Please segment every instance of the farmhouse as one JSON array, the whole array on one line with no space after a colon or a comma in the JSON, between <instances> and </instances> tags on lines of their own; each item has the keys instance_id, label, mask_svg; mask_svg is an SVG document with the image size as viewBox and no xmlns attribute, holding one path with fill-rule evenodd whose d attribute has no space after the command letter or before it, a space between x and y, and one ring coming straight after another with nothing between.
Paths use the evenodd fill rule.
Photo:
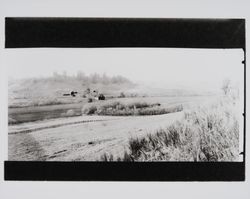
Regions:
<instances>
[{"instance_id":1,"label":"farmhouse","mask_svg":"<svg viewBox=\"0 0 250 199\"><path fill-rule=\"evenodd\" d=\"M71 91L71 96L74 97L75 97L78 92L74 91Z\"/></svg>"},{"instance_id":2,"label":"farmhouse","mask_svg":"<svg viewBox=\"0 0 250 199\"><path fill-rule=\"evenodd\" d=\"M99 94L98 99L99 100L105 100L105 96L103 94Z\"/></svg>"},{"instance_id":3,"label":"farmhouse","mask_svg":"<svg viewBox=\"0 0 250 199\"><path fill-rule=\"evenodd\" d=\"M63 96L70 96L75 97L78 92L74 91L70 91L72 92L70 93L63 94Z\"/></svg>"}]
</instances>

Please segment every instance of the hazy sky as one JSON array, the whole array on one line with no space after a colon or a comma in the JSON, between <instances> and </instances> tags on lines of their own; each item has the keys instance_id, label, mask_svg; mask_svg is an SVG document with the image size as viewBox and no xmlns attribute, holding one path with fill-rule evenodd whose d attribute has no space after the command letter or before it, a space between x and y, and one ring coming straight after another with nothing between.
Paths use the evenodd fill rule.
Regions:
<instances>
[{"instance_id":1,"label":"hazy sky","mask_svg":"<svg viewBox=\"0 0 250 199\"><path fill-rule=\"evenodd\" d=\"M243 59L243 51L240 49L182 49L160 48L87 48L32 48L30 49L6 49L4 62L9 78L43 77L52 75L54 71L61 72L65 71L69 74L74 74L79 70L88 74L96 72L101 74L105 73L108 75L122 75L134 81L139 81L167 85L171 87L178 85L183 86L216 88L221 86L221 82L226 78L230 78L235 82L243 82L243 64L240 63Z\"/></svg>"}]
</instances>

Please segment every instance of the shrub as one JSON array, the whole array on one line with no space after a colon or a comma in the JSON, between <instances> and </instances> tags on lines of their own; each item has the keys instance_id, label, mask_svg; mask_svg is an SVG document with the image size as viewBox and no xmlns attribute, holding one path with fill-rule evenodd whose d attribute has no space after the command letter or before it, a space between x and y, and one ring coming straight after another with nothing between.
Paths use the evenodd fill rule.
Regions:
<instances>
[{"instance_id":1,"label":"shrub","mask_svg":"<svg viewBox=\"0 0 250 199\"><path fill-rule=\"evenodd\" d=\"M159 103L154 103L150 104L145 102L136 102L125 104L118 101L108 102L108 101L104 103L95 103L91 105L85 105L82 110L82 113L90 115L90 114L118 116L140 115L155 115L164 114L181 111L183 110L183 106L177 106L166 108L161 108Z\"/></svg>"},{"instance_id":2,"label":"shrub","mask_svg":"<svg viewBox=\"0 0 250 199\"><path fill-rule=\"evenodd\" d=\"M88 98L87 102L89 103L93 102L93 99L92 98Z\"/></svg>"},{"instance_id":3,"label":"shrub","mask_svg":"<svg viewBox=\"0 0 250 199\"><path fill-rule=\"evenodd\" d=\"M71 109L66 112L66 116L74 116L75 115L75 111Z\"/></svg>"},{"instance_id":4,"label":"shrub","mask_svg":"<svg viewBox=\"0 0 250 199\"><path fill-rule=\"evenodd\" d=\"M122 91L119 96L119 98L125 98L126 96Z\"/></svg>"},{"instance_id":5,"label":"shrub","mask_svg":"<svg viewBox=\"0 0 250 199\"><path fill-rule=\"evenodd\" d=\"M111 155L113 154L109 155L105 153L100 157L100 161L105 161L105 162L109 161L113 161L114 159L113 155Z\"/></svg>"},{"instance_id":6,"label":"shrub","mask_svg":"<svg viewBox=\"0 0 250 199\"><path fill-rule=\"evenodd\" d=\"M72 109L68 110L64 113L61 114L61 117L67 117L78 116L79 114L80 113L76 113L76 111Z\"/></svg>"},{"instance_id":7,"label":"shrub","mask_svg":"<svg viewBox=\"0 0 250 199\"><path fill-rule=\"evenodd\" d=\"M83 107L82 112L84 114L91 115L96 113L97 109L98 108L94 105L89 105L87 104Z\"/></svg>"}]
</instances>

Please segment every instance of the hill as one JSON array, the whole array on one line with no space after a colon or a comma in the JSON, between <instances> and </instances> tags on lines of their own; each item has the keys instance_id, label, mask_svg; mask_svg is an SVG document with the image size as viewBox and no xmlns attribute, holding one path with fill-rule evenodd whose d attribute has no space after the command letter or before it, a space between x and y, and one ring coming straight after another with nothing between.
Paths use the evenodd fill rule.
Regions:
<instances>
[{"instance_id":1,"label":"hill","mask_svg":"<svg viewBox=\"0 0 250 199\"><path fill-rule=\"evenodd\" d=\"M86 89L95 90L107 96L118 96L122 91L134 88L136 85L126 78L121 76L114 76L110 77L104 74L100 75L96 73L88 76L83 73L77 73L77 75L69 76L64 74L60 75L61 74L54 73L53 77L39 78L32 78L17 80L13 80L9 81L8 89L9 93L9 107L17 107L22 106L35 105L40 103L40 105L49 104L72 103L79 102L83 96ZM69 97L64 97L63 94L70 94L71 91L75 91L78 92L75 98Z\"/></svg>"}]
</instances>

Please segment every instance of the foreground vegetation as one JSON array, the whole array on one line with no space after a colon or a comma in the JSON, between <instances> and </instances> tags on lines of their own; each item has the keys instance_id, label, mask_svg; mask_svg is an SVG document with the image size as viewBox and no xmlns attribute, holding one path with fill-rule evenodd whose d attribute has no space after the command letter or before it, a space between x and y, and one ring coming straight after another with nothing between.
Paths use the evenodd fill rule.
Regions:
<instances>
[{"instance_id":1,"label":"foreground vegetation","mask_svg":"<svg viewBox=\"0 0 250 199\"><path fill-rule=\"evenodd\" d=\"M87 104L83 107L82 112L83 114L92 115L94 114L99 115L120 116L141 115L156 115L165 114L169 113L182 111L183 109L182 105L178 105L166 108L165 107L161 107L161 104L159 103L135 102L126 103L118 101L107 101L102 103L98 102L98 103Z\"/></svg>"},{"instance_id":2,"label":"foreground vegetation","mask_svg":"<svg viewBox=\"0 0 250 199\"><path fill-rule=\"evenodd\" d=\"M122 157L115 157L111 154L104 154L100 157L102 161L115 161L113 160L122 161L236 161L239 156L239 124L236 111L237 104L231 100L226 99L216 104L213 104L206 107L198 107L194 110L185 112L183 120L179 121L164 129L160 129L153 134L148 134L147 136L138 138L131 138L129 142L129 147Z\"/></svg>"}]
</instances>

